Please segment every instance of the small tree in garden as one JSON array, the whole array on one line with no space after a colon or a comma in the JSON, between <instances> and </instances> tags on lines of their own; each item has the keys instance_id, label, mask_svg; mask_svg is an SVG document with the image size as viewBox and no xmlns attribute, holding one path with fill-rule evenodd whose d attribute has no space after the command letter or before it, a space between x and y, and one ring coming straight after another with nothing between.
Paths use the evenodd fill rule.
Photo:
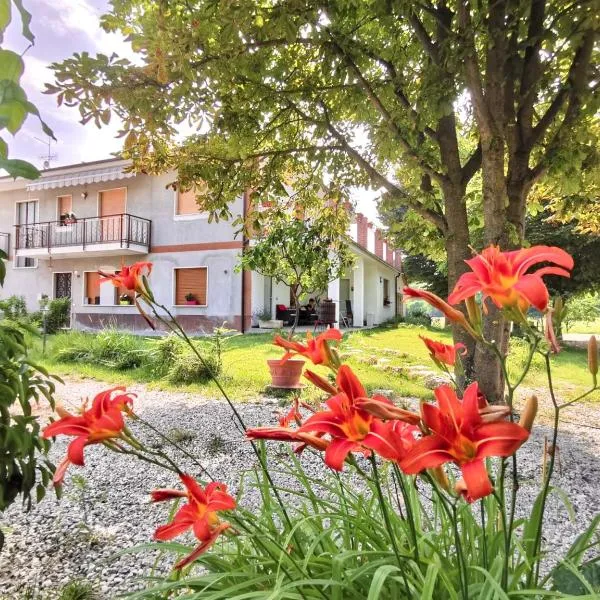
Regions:
<instances>
[{"instance_id":1,"label":"small tree in garden","mask_svg":"<svg viewBox=\"0 0 600 600\"><path fill-rule=\"evenodd\" d=\"M327 207L324 202L311 210L301 211L289 211L273 208L267 208L268 213L261 216L260 228L244 251L241 260L241 268L255 271L278 282L289 286L296 310L294 322L289 335L292 336L298 324L300 312L299 300L304 292L326 290L329 282L341 276L351 264L352 260L345 233L348 217L347 211L339 211L334 207Z\"/></svg>"},{"instance_id":2,"label":"small tree in garden","mask_svg":"<svg viewBox=\"0 0 600 600\"><path fill-rule=\"evenodd\" d=\"M564 598L585 594L592 599L600 590L600 560L596 539L600 523L598 514L562 558L549 554L544 546L544 514L552 488L556 452L547 452L539 469L539 490L534 502L522 496L519 448L528 441L541 402L554 415L550 448L557 448L561 413L598 389L598 348L594 337L588 346L589 390L575 398L558 398L553 381L552 354L558 350L551 327L553 310L542 275L568 276L573 266L572 257L558 248L542 246L502 253L493 245L469 261L471 270L460 278L451 296L466 307L462 312L431 292L407 288L405 294L425 300L497 355L508 384L507 404L489 405L476 381L465 387L458 380L435 389L435 403L422 401L418 411L399 407L385 397L370 394L330 342L343 340L341 331L331 329L305 344L277 337L275 342L286 350L283 360L299 354L330 375L307 369L304 377L324 393L325 404L315 407L295 401L277 424L249 429L218 380L214 378L261 466L240 484L241 491L254 487L260 498L258 506L247 508L192 454L135 414L135 396L121 388L101 392L78 415L63 414L43 431L45 436L65 435L73 438L54 480L61 483L70 464L84 465L84 447L92 444L160 466L179 478L177 487L157 489L150 494L153 502L176 501L167 522L155 529L153 549L175 553L174 572L162 580L153 577L148 589L133 593L136 600L163 597L210 598L218 600L257 598L343 600L484 599ZM148 262L125 269L128 275L109 275L116 287L126 285L136 293L136 303L150 323L156 318L188 344L200 361L204 359L168 309L156 303L146 277L152 267ZM503 348L485 337L482 314L490 301L523 329L528 355L521 372L509 370ZM548 388L544 398L528 397L518 423L514 420L515 401L535 356L544 360ZM423 338L434 363L446 371L460 362L465 349ZM261 441L291 442L293 449L285 459L270 457ZM533 306L546 315L549 326L544 334L529 326L525 314ZM329 472L304 469L302 452L320 456ZM144 430L161 435L172 451L145 445ZM170 541L191 530L197 540L193 547ZM184 456L197 476L183 472L176 459ZM554 265L531 271L540 261Z\"/></svg>"}]
</instances>

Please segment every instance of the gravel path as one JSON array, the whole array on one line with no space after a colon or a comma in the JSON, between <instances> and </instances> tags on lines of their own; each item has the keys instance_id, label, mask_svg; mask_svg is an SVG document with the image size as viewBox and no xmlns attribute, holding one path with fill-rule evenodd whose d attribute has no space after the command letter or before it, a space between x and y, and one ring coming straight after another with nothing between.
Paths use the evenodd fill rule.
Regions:
<instances>
[{"instance_id":1,"label":"gravel path","mask_svg":"<svg viewBox=\"0 0 600 600\"><path fill-rule=\"evenodd\" d=\"M25 598L25 591L43 592L43 600L55 597L55 591L74 578L88 579L108 599L132 588L132 581L147 574L156 557L149 554L129 554L114 558L119 550L149 541L156 526L165 522L168 506L148 504L148 492L157 487L170 487L176 482L171 475L151 465L113 454L101 447L86 448L86 468L71 468L66 481L63 498L59 503L51 493L29 513L22 513L19 506L14 506L0 517L0 525L6 534L6 545L0 556L0 600ZM166 433L189 432L192 437L182 442L213 473L230 485L235 493L240 472L253 466L253 455L237 430L226 403L196 397L186 393L150 390L138 385L129 389L140 394L135 411ZM546 545L551 553L561 553L586 526L600 509L600 404L574 407L566 412L559 442L559 467L554 484L565 492L573 504L574 520L557 496L551 497L547 511ZM519 452L521 468L521 503L533 501L540 480L544 438L550 435L550 428L539 423L528 442ZM107 386L92 380L74 380L59 388L57 396L66 406L78 406L82 397L91 396ZM278 401L266 400L260 404L241 404L238 408L249 425L272 423ZM66 442L59 439L52 451L55 460L65 453ZM311 471L321 468L318 463L311 463ZM163 569L171 565L171 558L166 558Z\"/></svg>"}]
</instances>

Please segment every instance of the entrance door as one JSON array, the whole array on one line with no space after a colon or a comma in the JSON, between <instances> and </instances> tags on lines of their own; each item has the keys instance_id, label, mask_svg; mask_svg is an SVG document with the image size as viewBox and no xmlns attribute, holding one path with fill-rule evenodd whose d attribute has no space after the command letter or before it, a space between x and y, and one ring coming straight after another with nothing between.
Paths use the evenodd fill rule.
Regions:
<instances>
[{"instance_id":1,"label":"entrance door","mask_svg":"<svg viewBox=\"0 0 600 600\"><path fill-rule=\"evenodd\" d=\"M101 218L101 241L120 241L122 237L123 216L126 211L126 188L119 188L100 192L100 198L99 215Z\"/></svg>"},{"instance_id":2,"label":"entrance door","mask_svg":"<svg viewBox=\"0 0 600 600\"><path fill-rule=\"evenodd\" d=\"M72 300L72 273L54 273L54 299L64 298L68 298ZM71 326L71 311L70 309L69 314L68 322L66 326L70 328Z\"/></svg>"}]
</instances>

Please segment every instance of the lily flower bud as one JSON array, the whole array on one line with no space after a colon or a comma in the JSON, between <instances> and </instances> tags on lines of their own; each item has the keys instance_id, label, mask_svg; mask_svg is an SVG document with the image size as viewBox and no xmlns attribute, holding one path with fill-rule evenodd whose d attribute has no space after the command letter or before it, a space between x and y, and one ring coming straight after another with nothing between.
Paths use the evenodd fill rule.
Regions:
<instances>
[{"instance_id":1,"label":"lily flower bud","mask_svg":"<svg viewBox=\"0 0 600 600\"><path fill-rule=\"evenodd\" d=\"M465 304L470 322L473 327L474 331L480 332L482 324L482 315L481 308L478 302L476 301L474 296L466 299Z\"/></svg>"},{"instance_id":2,"label":"lily flower bud","mask_svg":"<svg viewBox=\"0 0 600 600\"><path fill-rule=\"evenodd\" d=\"M595 336L590 336L588 343L588 368L595 380L598 373L598 350L597 341Z\"/></svg>"},{"instance_id":3,"label":"lily flower bud","mask_svg":"<svg viewBox=\"0 0 600 600\"><path fill-rule=\"evenodd\" d=\"M532 395L527 400L519 422L519 425L528 431L531 432L532 427L538 410L538 400L536 396Z\"/></svg>"},{"instance_id":4,"label":"lily flower bud","mask_svg":"<svg viewBox=\"0 0 600 600\"><path fill-rule=\"evenodd\" d=\"M429 469L429 472L433 478L437 481L441 488L448 492L450 491L450 485L449 480L443 466L439 466L434 468Z\"/></svg>"}]
</instances>

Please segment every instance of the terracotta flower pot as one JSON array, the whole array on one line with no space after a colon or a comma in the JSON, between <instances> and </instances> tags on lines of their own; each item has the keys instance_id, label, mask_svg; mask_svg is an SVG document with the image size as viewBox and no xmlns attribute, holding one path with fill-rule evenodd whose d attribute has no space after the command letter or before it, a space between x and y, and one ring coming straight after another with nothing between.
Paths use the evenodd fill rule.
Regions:
<instances>
[{"instance_id":1,"label":"terracotta flower pot","mask_svg":"<svg viewBox=\"0 0 600 600\"><path fill-rule=\"evenodd\" d=\"M185 303L187 305L194 305L192 306L198 305L198 301L196 300L186 300Z\"/></svg>"},{"instance_id":2,"label":"terracotta flower pot","mask_svg":"<svg viewBox=\"0 0 600 600\"><path fill-rule=\"evenodd\" d=\"M280 364L280 359L267 360L267 362L271 373L272 387L291 389L301 387L300 380L304 364L304 360L289 360L282 364Z\"/></svg>"}]
</instances>

